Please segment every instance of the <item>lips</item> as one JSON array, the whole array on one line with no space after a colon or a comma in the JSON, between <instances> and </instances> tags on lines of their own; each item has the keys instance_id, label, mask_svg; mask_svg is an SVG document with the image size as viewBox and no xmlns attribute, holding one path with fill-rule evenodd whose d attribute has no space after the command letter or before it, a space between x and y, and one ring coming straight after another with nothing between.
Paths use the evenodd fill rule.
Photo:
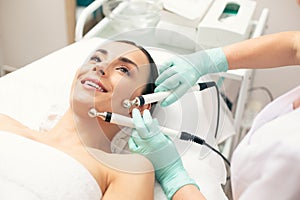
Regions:
<instances>
[{"instance_id":1,"label":"lips","mask_svg":"<svg viewBox=\"0 0 300 200\"><path fill-rule=\"evenodd\" d=\"M95 88L97 91L106 93L107 91L107 90L102 84L100 81L93 79L83 79L81 82L83 85L89 88Z\"/></svg>"}]
</instances>

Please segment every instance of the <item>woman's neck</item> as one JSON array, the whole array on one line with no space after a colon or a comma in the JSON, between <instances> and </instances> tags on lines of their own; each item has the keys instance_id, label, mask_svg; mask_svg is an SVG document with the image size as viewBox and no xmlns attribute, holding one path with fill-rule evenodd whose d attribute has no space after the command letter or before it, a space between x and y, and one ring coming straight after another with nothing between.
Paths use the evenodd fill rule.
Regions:
<instances>
[{"instance_id":1,"label":"woman's neck","mask_svg":"<svg viewBox=\"0 0 300 200\"><path fill-rule=\"evenodd\" d=\"M62 118L52 130L50 135L55 138L56 142L57 142L63 145L84 145L89 147L96 148L102 150L106 152L112 152L110 147L111 141L115 135L120 129L116 126L103 121L99 119L92 119L86 116L77 115L69 108L63 116Z\"/></svg>"}]
</instances>

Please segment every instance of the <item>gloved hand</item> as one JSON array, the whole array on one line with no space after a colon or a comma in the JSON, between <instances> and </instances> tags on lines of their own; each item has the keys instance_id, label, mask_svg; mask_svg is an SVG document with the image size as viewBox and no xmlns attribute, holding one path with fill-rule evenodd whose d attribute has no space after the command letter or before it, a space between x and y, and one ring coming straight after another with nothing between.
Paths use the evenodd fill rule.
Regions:
<instances>
[{"instance_id":1,"label":"gloved hand","mask_svg":"<svg viewBox=\"0 0 300 200\"><path fill-rule=\"evenodd\" d=\"M161 184L162 188L166 195L168 199L171 199L175 192L183 186L189 184L193 184L197 186L194 180L190 178L183 166L182 162L175 146L172 141L159 130L159 125L157 119L152 119L151 115L148 109L143 112L143 119L138 109L133 109L132 114L134 123L136 128L133 130L131 138L129 140L129 148L132 152L141 154L148 158L152 163L155 169L155 174L157 181Z\"/></svg>"},{"instance_id":2,"label":"gloved hand","mask_svg":"<svg viewBox=\"0 0 300 200\"><path fill-rule=\"evenodd\" d=\"M161 102L161 106L165 107L171 104L177 100L184 95L187 90L196 84L200 77L206 74L210 73L223 72L228 70L228 65L226 57L222 49L220 48L215 48L207 50L195 52L195 53L182 56L176 56L167 61L163 65L160 69L160 74L155 83L157 86L154 92L157 92L173 90L173 92Z\"/></svg>"}]
</instances>

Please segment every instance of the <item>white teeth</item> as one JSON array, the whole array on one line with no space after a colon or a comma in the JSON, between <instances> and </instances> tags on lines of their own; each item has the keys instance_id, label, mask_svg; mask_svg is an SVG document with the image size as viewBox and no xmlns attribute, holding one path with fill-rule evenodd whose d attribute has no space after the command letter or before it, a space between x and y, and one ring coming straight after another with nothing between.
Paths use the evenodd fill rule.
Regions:
<instances>
[{"instance_id":1,"label":"white teeth","mask_svg":"<svg viewBox=\"0 0 300 200\"><path fill-rule=\"evenodd\" d=\"M95 88L100 91L103 92L105 91L97 84L91 81L87 80L87 82L86 80L84 84L88 85Z\"/></svg>"}]
</instances>

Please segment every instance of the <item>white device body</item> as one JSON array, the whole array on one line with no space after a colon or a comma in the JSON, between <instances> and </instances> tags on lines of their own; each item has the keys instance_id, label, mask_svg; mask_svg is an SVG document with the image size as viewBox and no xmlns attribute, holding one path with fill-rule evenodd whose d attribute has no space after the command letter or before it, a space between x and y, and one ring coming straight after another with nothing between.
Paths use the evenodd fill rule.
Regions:
<instances>
[{"instance_id":1,"label":"white device body","mask_svg":"<svg viewBox=\"0 0 300 200\"><path fill-rule=\"evenodd\" d=\"M256 2L249 0L234 0L236 1L228 0L216 0L212 5L208 12L198 26L196 42L202 45L209 47L218 47L223 46L244 40L249 38L251 27L251 20L254 14L256 7ZM233 12L236 11L236 13Z\"/></svg>"},{"instance_id":2,"label":"white device body","mask_svg":"<svg viewBox=\"0 0 300 200\"><path fill-rule=\"evenodd\" d=\"M211 0L200 1L203 8L200 12L199 8L198 11L193 8L201 5L193 5L192 0L187 1L166 1L164 4L165 10L161 11L162 15L161 19L156 26L158 30L156 34L157 40L160 43L189 50L201 50L204 48L208 48L219 47L238 42L250 38L251 30L253 24L252 20L256 7L256 1L250 0L221 0L209 1ZM195 10L195 13L186 13L185 5L191 10ZM165 30L170 30L168 31L160 31L160 29Z\"/></svg>"}]
</instances>

